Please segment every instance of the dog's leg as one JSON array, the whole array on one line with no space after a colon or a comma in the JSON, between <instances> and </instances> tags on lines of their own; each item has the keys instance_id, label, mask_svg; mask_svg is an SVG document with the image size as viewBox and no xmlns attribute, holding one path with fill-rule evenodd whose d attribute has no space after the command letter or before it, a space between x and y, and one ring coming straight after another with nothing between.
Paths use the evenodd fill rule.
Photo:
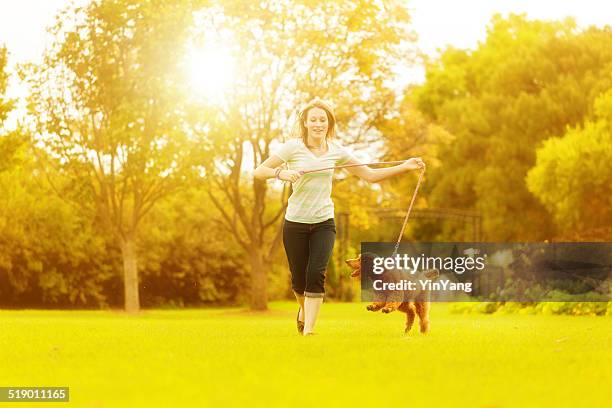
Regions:
<instances>
[{"instance_id":1,"label":"dog's leg","mask_svg":"<svg viewBox=\"0 0 612 408\"><path fill-rule=\"evenodd\" d=\"M420 321L420 333L428 333L430 328L429 315L430 302L426 301L420 301L415 303L416 311L419 317Z\"/></svg>"},{"instance_id":2,"label":"dog's leg","mask_svg":"<svg viewBox=\"0 0 612 408\"><path fill-rule=\"evenodd\" d=\"M406 302L406 306L402 308L399 309L405 312L407 316L406 321L405 332L407 335L410 331L413 325L416 316L416 312L414 304L411 302Z\"/></svg>"},{"instance_id":3,"label":"dog's leg","mask_svg":"<svg viewBox=\"0 0 612 408\"><path fill-rule=\"evenodd\" d=\"M384 313L389 313L394 311L398 309L400 306L402 302L387 302L381 311Z\"/></svg>"},{"instance_id":4,"label":"dog's leg","mask_svg":"<svg viewBox=\"0 0 612 408\"><path fill-rule=\"evenodd\" d=\"M377 311L381 309L385 306L386 302L382 301L384 302L374 302L370 304L366 307L368 311Z\"/></svg>"}]
</instances>

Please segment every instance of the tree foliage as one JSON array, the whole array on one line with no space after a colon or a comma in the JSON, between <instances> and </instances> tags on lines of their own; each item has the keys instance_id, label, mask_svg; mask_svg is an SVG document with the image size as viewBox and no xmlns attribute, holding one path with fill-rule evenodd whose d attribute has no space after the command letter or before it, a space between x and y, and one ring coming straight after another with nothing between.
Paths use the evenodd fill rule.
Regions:
<instances>
[{"instance_id":1,"label":"tree foliage","mask_svg":"<svg viewBox=\"0 0 612 408\"><path fill-rule=\"evenodd\" d=\"M511 15L507 19L497 16L492 19L485 41L474 51L448 49L428 64L425 84L416 91L417 106L429 118L442 125L455 136L454 140L440 149L443 165L430 174L431 205L479 210L483 216L485 237L491 240L538 240L554 235L555 222L546 209L527 188L525 178L530 168L535 164L537 147L546 139L563 134L568 126L577 126L591 115L595 97L611 87L612 53L612 33L609 28L600 29L592 27L579 33L573 20L554 22L527 20L525 16ZM450 240L459 233L459 227L448 224L443 233Z\"/></svg>"},{"instance_id":2,"label":"tree foliage","mask_svg":"<svg viewBox=\"0 0 612 408\"><path fill-rule=\"evenodd\" d=\"M562 232L573 230L583 231L605 226L612 228L612 88L595 100L593 117L581 125L569 129L563 136L550 138L537 151L536 165L527 174L527 185L530 190L554 216Z\"/></svg>"}]
</instances>

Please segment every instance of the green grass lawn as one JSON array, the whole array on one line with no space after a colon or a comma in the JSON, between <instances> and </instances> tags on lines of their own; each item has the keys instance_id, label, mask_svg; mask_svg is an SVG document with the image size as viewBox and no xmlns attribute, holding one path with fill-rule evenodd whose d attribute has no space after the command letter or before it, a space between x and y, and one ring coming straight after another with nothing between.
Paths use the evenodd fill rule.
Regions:
<instances>
[{"instance_id":1,"label":"green grass lawn","mask_svg":"<svg viewBox=\"0 0 612 408\"><path fill-rule=\"evenodd\" d=\"M603 407L612 405L612 319L608 317L534 316L530 315L452 315L447 304L432 304L432 332L425 336L415 331L409 337L403 334L403 313L386 314L366 312L364 303L344 304L327 303L323 305L317 329L318 336L298 337L294 322L296 307L293 303L273 303L267 313L250 313L240 309L166 310L145 311L139 316L128 316L118 312L90 311L0 311L0 386L69 386L71 402L39 404L34 406L116 407L253 406L350 406L393 407L416 406L523 407ZM0 403L0 406L24 406L28 404Z\"/></svg>"}]
</instances>

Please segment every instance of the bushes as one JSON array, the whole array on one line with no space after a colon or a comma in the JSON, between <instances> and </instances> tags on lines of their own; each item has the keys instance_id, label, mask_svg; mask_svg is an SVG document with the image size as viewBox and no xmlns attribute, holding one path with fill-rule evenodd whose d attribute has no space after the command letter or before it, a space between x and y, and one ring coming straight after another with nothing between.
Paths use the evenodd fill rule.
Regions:
<instances>
[{"instance_id":1,"label":"bushes","mask_svg":"<svg viewBox=\"0 0 612 408\"><path fill-rule=\"evenodd\" d=\"M612 302L556 302L486 302L458 303L452 306L451 312L457 314L477 313L492 314L531 314L554 315L593 316L612 316Z\"/></svg>"},{"instance_id":2,"label":"bushes","mask_svg":"<svg viewBox=\"0 0 612 408\"><path fill-rule=\"evenodd\" d=\"M4 193L0 198L0 308L90 308L123 307L122 265L120 253L115 241L99 224L98 220L85 218L78 210L62 200L52 191L43 178L33 177L33 162L25 159L21 166L0 172L0 188ZM239 303L248 287L247 274L231 238L224 234L214 222L202 194L197 194L192 190L189 198L186 193L160 203L143 226L143 238L139 243L138 265L140 272L140 294L142 306L149 307Z\"/></svg>"}]
</instances>

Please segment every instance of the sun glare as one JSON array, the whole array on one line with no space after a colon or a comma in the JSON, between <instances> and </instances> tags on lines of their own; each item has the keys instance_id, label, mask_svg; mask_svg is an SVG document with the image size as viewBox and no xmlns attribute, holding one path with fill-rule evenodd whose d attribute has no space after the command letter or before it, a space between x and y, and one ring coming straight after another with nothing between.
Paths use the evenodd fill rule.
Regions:
<instances>
[{"instance_id":1,"label":"sun glare","mask_svg":"<svg viewBox=\"0 0 612 408\"><path fill-rule=\"evenodd\" d=\"M218 101L223 98L224 93L230 88L234 79L235 67L235 63L234 59L226 49L219 45L194 48L189 52L188 57L189 80L195 92L213 101Z\"/></svg>"}]
</instances>

